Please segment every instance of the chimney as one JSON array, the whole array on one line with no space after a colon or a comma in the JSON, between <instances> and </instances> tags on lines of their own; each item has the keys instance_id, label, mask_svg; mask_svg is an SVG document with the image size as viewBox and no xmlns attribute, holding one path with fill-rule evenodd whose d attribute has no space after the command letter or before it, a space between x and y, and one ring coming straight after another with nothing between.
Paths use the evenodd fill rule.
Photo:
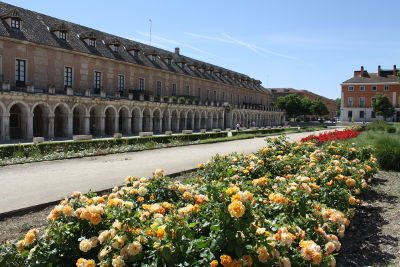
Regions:
<instances>
[{"instance_id":1,"label":"chimney","mask_svg":"<svg viewBox=\"0 0 400 267\"><path fill-rule=\"evenodd\" d=\"M364 75L364 66L361 66L360 75L360 77L363 77Z\"/></svg>"},{"instance_id":2,"label":"chimney","mask_svg":"<svg viewBox=\"0 0 400 267\"><path fill-rule=\"evenodd\" d=\"M393 65L393 75L397 75L397 69L396 65Z\"/></svg>"},{"instance_id":3,"label":"chimney","mask_svg":"<svg viewBox=\"0 0 400 267\"><path fill-rule=\"evenodd\" d=\"M381 65L378 65L378 75L380 78L381 74Z\"/></svg>"},{"instance_id":4,"label":"chimney","mask_svg":"<svg viewBox=\"0 0 400 267\"><path fill-rule=\"evenodd\" d=\"M175 53L176 55L180 55L180 48L178 47L175 48Z\"/></svg>"}]
</instances>

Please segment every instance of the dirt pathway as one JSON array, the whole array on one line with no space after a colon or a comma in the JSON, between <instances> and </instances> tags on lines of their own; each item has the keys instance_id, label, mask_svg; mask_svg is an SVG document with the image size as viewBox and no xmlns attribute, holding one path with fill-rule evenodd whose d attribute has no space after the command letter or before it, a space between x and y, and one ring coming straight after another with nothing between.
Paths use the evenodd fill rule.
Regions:
<instances>
[{"instance_id":1,"label":"dirt pathway","mask_svg":"<svg viewBox=\"0 0 400 267\"><path fill-rule=\"evenodd\" d=\"M352 219L352 223L345 237L342 241L342 248L337 259L338 266L400 266L400 173L392 172L379 172L371 185L371 190L363 195L364 204L358 208L356 216Z\"/></svg>"}]
</instances>

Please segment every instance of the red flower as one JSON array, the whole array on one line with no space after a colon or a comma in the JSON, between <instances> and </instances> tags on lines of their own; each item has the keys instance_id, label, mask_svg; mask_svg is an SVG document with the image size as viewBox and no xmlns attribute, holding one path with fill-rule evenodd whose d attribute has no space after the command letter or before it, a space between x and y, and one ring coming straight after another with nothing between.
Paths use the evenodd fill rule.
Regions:
<instances>
[{"instance_id":1,"label":"red flower","mask_svg":"<svg viewBox=\"0 0 400 267\"><path fill-rule=\"evenodd\" d=\"M354 130L351 129L347 130L336 130L332 132L325 132L318 135L311 135L301 139L301 142L306 142L310 141L318 143L323 143L329 141L340 140L344 140L353 138L357 137L360 133L361 132Z\"/></svg>"}]
</instances>

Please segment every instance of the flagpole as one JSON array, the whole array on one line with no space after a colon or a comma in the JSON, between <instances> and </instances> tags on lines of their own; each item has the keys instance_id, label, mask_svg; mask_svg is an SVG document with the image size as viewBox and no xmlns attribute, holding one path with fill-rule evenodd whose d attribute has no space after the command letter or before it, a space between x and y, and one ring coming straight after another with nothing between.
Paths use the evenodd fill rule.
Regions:
<instances>
[{"instance_id":1,"label":"flagpole","mask_svg":"<svg viewBox=\"0 0 400 267\"><path fill-rule=\"evenodd\" d=\"M150 25L150 37L149 35L150 39L150 44L151 46L151 42L152 30L152 21L153 20L149 19Z\"/></svg>"}]
</instances>

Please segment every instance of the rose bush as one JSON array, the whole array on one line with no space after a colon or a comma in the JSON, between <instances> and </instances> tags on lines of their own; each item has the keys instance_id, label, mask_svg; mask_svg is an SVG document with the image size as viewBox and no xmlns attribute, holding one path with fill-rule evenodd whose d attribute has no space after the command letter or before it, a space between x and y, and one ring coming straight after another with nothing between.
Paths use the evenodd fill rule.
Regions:
<instances>
[{"instance_id":1,"label":"rose bush","mask_svg":"<svg viewBox=\"0 0 400 267\"><path fill-rule=\"evenodd\" d=\"M330 132L325 132L318 135L311 135L301 139L302 142L306 142L311 141L319 143L324 143L330 141L341 140L345 140L353 138L356 138L360 133L360 131L353 129L347 129L343 130L337 130Z\"/></svg>"},{"instance_id":2,"label":"rose bush","mask_svg":"<svg viewBox=\"0 0 400 267\"><path fill-rule=\"evenodd\" d=\"M73 193L70 198L64 200L52 210L48 217L49 225L43 230L32 229L18 243L10 242L0 247L0 266L115 266L287 266L307 266L312 265L335 266L335 255L340 249L340 239L344 234L355 208L361 201L358 197L377 170L376 159L372 156L369 148L356 149L351 146L333 142L321 148L310 142L296 143L287 142L282 138L268 140L267 146L256 153L247 155L235 154L215 157L208 162L200 165L197 173L182 182L165 178L162 170L155 171L152 178L127 177L124 184L107 195Z\"/></svg>"}]
</instances>

